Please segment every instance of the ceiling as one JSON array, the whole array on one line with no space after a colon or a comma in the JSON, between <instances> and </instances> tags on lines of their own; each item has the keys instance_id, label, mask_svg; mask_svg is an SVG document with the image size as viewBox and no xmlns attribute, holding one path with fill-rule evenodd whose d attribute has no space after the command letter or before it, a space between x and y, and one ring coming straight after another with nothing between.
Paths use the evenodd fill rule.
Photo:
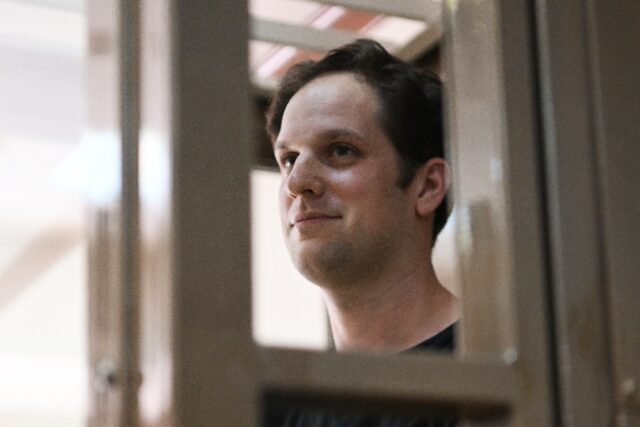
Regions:
<instances>
[{"instance_id":1,"label":"ceiling","mask_svg":"<svg viewBox=\"0 0 640 427\"><path fill-rule=\"evenodd\" d=\"M408 0L398 1L376 0L249 0L251 33L250 50L250 64L253 82L257 88L268 91L273 89L279 78L290 65L302 59L316 58L331 49L363 37L376 39L394 54L406 61L412 61L438 43L441 36L440 0ZM86 8L85 0L0 0L0 43L7 43L54 52L81 55L86 47L84 12Z\"/></svg>"}]
</instances>

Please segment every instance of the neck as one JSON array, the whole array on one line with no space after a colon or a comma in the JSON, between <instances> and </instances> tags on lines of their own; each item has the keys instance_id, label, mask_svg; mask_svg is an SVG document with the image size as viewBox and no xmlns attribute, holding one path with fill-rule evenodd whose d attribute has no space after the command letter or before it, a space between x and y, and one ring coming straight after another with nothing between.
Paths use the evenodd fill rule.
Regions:
<instances>
[{"instance_id":1,"label":"neck","mask_svg":"<svg viewBox=\"0 0 640 427\"><path fill-rule=\"evenodd\" d=\"M332 332L337 351L363 350L394 353L408 349L433 336L450 325L459 318L459 309L456 298L439 282L431 264L421 263L423 267L414 269L402 275L383 274L374 283L370 282L365 286L341 287L337 289L324 288L324 296L331 323Z\"/></svg>"}]
</instances>

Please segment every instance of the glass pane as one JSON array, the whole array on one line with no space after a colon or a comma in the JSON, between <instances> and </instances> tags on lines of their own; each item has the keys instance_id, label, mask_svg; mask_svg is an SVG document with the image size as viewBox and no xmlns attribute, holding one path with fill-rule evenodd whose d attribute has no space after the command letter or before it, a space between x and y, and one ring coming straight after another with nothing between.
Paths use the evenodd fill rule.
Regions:
<instances>
[{"instance_id":1,"label":"glass pane","mask_svg":"<svg viewBox=\"0 0 640 427\"><path fill-rule=\"evenodd\" d=\"M77 4L63 8L18 2L1 2L0 7L0 149L0 193L3 199L0 214L0 402L0 425L16 427L43 425L55 427L84 426L87 398L86 242L83 199L83 156L79 151L83 101L83 77L82 72L85 38L84 17Z\"/></svg>"},{"instance_id":2,"label":"glass pane","mask_svg":"<svg viewBox=\"0 0 640 427\"><path fill-rule=\"evenodd\" d=\"M334 345L328 316L322 300L323 287L315 285L295 269L285 246L278 204L281 177L276 165L271 142L266 134L264 115L279 80L293 65L305 60L320 60L326 52L310 52L296 47L295 34L291 34L291 45L279 45L253 39L250 44L250 65L253 82L258 89L255 104L255 143L258 147L256 164L263 168L254 170L251 180L252 192L253 300L253 328L255 340L262 345L315 349L326 349ZM440 16L436 7L429 23L397 16L388 16L362 10L354 10L341 7L299 2L295 8L287 2L262 0L251 3L251 13L254 17L324 30L336 30L353 33L353 38L372 38L378 40L392 53L400 55L412 46L424 43L423 38L426 29L435 28L434 34L439 34ZM437 292L452 305L454 300L451 295L459 295L459 282L453 238L453 217L442 232L434 249L433 261L437 276L448 291L438 287ZM437 72L439 68L439 58L436 50L417 66ZM433 334L424 334L427 338L447 328L450 322L445 321ZM432 46L424 44L421 56ZM429 262L419 263L423 266L431 267ZM371 216L375 211L369 211L365 217ZM423 246L430 249L431 241Z\"/></svg>"}]
</instances>

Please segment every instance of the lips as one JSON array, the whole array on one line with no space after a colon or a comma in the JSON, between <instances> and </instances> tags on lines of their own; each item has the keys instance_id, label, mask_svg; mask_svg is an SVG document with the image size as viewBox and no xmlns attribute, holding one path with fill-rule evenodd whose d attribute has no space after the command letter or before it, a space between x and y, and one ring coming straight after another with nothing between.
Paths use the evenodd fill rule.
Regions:
<instances>
[{"instance_id":1,"label":"lips","mask_svg":"<svg viewBox=\"0 0 640 427\"><path fill-rule=\"evenodd\" d=\"M324 220L332 220L341 218L339 215L334 215L325 213L317 212L306 212L304 213L300 213L294 216L294 218L291 224L294 225L312 222Z\"/></svg>"}]
</instances>

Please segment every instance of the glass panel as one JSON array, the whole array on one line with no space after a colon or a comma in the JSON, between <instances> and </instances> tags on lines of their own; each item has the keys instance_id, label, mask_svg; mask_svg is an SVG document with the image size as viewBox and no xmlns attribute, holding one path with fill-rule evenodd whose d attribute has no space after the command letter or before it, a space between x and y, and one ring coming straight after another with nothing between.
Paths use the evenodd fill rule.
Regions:
<instances>
[{"instance_id":1,"label":"glass panel","mask_svg":"<svg viewBox=\"0 0 640 427\"><path fill-rule=\"evenodd\" d=\"M324 309L320 289L309 282L294 268L284 244L278 209L278 189L281 175L274 168L255 170L252 175L253 308L253 333L257 342L264 345L314 349L325 349L333 345L330 336L328 319ZM355 37L373 38L392 46L391 52L401 51L423 33L427 27L440 26L440 14L436 14L430 23L331 6L317 5L315 11L307 3L297 2L297 9L285 2L263 0L252 3L250 12L256 17L299 24L320 29L351 31ZM264 113L274 89L282 75L293 65L307 59L320 60L324 53L313 53L296 48L294 39L291 46L278 45L256 40L250 42L250 61L253 81L261 90L255 103L257 157L256 164L262 166L274 166L271 142L265 133ZM453 218L439 237L434 256L435 270L449 291L455 295L459 294L459 282L453 238Z\"/></svg>"},{"instance_id":2,"label":"glass panel","mask_svg":"<svg viewBox=\"0 0 640 427\"><path fill-rule=\"evenodd\" d=\"M87 397L86 237L83 200L85 178L84 157L80 148L83 90L82 71L85 39L84 16L77 10L3 1L0 5L0 139L0 193L3 199L0 214L0 402L0 425L18 427L43 425L55 427L79 427L85 424Z\"/></svg>"}]
</instances>

